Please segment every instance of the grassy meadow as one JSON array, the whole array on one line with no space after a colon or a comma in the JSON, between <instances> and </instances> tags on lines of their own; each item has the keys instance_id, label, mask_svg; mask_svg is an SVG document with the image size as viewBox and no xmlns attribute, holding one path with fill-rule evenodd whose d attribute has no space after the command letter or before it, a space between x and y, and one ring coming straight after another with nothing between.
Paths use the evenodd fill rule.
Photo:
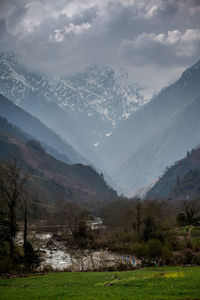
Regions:
<instances>
[{"instance_id":1,"label":"grassy meadow","mask_svg":"<svg viewBox=\"0 0 200 300\"><path fill-rule=\"evenodd\" d=\"M102 300L107 299L111 300L158 299L200 299L200 267L164 267L160 268L148 268L139 270L123 272L107 272L67 273L53 273L45 275L25 277L24 278L0 279L0 300L41 300L45 299L52 300L76 299L85 300Z\"/></svg>"}]
</instances>

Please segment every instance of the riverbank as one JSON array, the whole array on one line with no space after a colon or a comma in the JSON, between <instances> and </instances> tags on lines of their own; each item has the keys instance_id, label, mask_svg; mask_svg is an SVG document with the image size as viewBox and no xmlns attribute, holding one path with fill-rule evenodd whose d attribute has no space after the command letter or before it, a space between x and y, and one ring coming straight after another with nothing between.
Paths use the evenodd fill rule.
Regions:
<instances>
[{"instance_id":1,"label":"riverbank","mask_svg":"<svg viewBox=\"0 0 200 300\"><path fill-rule=\"evenodd\" d=\"M126 254L127 253L120 254L111 252L106 249L91 250L87 249L73 249L68 246L63 239L61 233L54 234L52 233L38 233L34 231L29 231L29 238L34 247L40 254L41 263L37 271L39 272L50 271L69 271L73 272L84 271L98 271L113 269L118 269L121 265L121 269L125 269L133 267L136 267L140 265L140 260L138 260L134 257ZM16 241L18 245L23 245L23 232L19 232Z\"/></svg>"}]
</instances>

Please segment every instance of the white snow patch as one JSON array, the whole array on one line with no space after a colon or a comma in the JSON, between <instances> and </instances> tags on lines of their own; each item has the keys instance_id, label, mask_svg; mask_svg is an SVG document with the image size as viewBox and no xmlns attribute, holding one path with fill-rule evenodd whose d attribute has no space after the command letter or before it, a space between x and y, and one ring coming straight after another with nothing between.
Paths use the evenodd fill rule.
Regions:
<instances>
[{"instance_id":1,"label":"white snow patch","mask_svg":"<svg viewBox=\"0 0 200 300\"><path fill-rule=\"evenodd\" d=\"M98 147L99 143L99 140L97 143L93 144L95 147Z\"/></svg>"},{"instance_id":2,"label":"white snow patch","mask_svg":"<svg viewBox=\"0 0 200 300\"><path fill-rule=\"evenodd\" d=\"M106 133L105 136L108 137L112 134L112 130L111 132Z\"/></svg>"},{"instance_id":3,"label":"white snow patch","mask_svg":"<svg viewBox=\"0 0 200 300\"><path fill-rule=\"evenodd\" d=\"M130 115L130 113L124 112L122 116L122 117L126 117L124 118L128 119Z\"/></svg>"}]
</instances>

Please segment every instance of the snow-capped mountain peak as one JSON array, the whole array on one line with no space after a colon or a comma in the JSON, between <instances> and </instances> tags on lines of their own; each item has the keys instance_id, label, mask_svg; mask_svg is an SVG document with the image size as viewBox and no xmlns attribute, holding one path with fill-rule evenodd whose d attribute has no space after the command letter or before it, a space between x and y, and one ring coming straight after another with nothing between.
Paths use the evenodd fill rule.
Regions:
<instances>
[{"instance_id":1,"label":"snow-capped mountain peak","mask_svg":"<svg viewBox=\"0 0 200 300\"><path fill-rule=\"evenodd\" d=\"M87 131L87 138L90 146L97 147L103 138L107 138L111 134L117 125L121 120L129 118L130 115L146 102L140 93L140 88L135 84L130 84L127 79L128 75L123 71L114 71L111 67L107 66L101 68L96 66L88 68L84 72L65 77L61 77L54 74L43 74L31 71L18 62L15 56L11 53L4 53L0 55L0 92L15 103L24 108L41 119L43 115L39 110L43 104L47 108L48 105L53 105L67 113ZM59 120L53 120L53 115L50 116L48 126L55 123L58 124ZM47 122L45 114L44 122ZM59 133L63 133L61 129ZM32 111L34 105L34 112Z\"/></svg>"}]
</instances>

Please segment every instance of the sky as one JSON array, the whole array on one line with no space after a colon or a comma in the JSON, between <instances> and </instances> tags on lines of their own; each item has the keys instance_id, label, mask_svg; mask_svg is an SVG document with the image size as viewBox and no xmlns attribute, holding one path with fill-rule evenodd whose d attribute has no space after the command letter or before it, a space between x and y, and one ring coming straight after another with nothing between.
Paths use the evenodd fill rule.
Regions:
<instances>
[{"instance_id":1,"label":"sky","mask_svg":"<svg viewBox=\"0 0 200 300\"><path fill-rule=\"evenodd\" d=\"M110 65L114 68L122 68L128 71L130 81L135 82L146 88L145 96L149 97L156 91L177 79L185 68L200 60L200 0L55 0L0 0L0 51L14 51L20 58L23 63L32 69L44 72L65 75L83 71L87 67L95 65L99 66Z\"/></svg>"}]
</instances>

